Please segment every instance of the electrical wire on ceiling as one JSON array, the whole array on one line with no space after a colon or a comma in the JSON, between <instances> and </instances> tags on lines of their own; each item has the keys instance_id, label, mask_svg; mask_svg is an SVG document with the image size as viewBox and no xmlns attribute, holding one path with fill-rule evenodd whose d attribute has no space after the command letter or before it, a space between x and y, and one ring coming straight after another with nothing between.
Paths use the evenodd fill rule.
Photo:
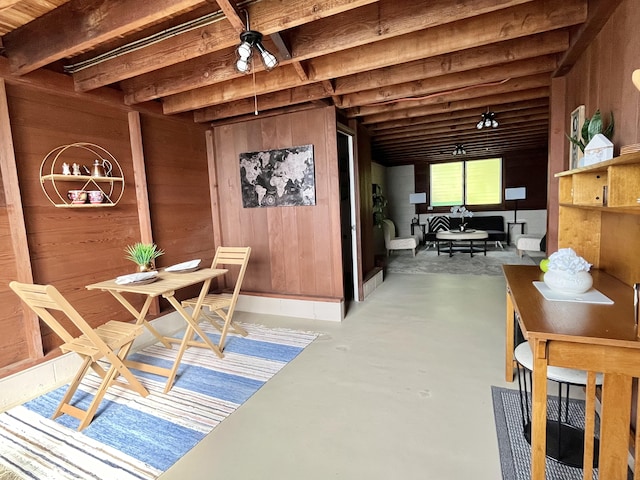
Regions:
<instances>
[{"instance_id":1,"label":"electrical wire on ceiling","mask_svg":"<svg viewBox=\"0 0 640 480\"><path fill-rule=\"evenodd\" d=\"M498 86L504 84L513 78L508 78L503 80L495 82L486 83L464 87L459 88L435 93L423 96L415 97L408 97L385 101L368 104L368 106L377 106L390 104L398 102L411 101L417 101L427 99L446 94L456 93L472 89L493 86Z\"/></svg>"},{"instance_id":2,"label":"electrical wire on ceiling","mask_svg":"<svg viewBox=\"0 0 640 480\"><path fill-rule=\"evenodd\" d=\"M221 9L217 11L208 14L149 36L126 44L97 56L74 64L63 66L64 71L71 74L119 56L135 51L195 29L210 25L227 18ZM248 0L243 2L238 2L237 7L245 7L250 4L257 3L258 0Z\"/></svg>"}]
</instances>

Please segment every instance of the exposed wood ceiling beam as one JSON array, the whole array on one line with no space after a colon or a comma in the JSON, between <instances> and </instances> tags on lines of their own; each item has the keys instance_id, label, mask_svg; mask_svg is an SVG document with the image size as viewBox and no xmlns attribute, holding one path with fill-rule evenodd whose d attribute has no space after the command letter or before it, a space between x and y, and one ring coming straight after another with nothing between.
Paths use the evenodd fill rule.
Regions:
<instances>
[{"instance_id":1,"label":"exposed wood ceiling beam","mask_svg":"<svg viewBox=\"0 0 640 480\"><path fill-rule=\"evenodd\" d=\"M388 102L400 99L419 98L433 94L441 95L448 92L463 91L470 88L477 88L510 79L551 72L556 68L556 55L547 55L545 56L513 62L502 65L480 68L470 71L445 75L428 79L399 84L373 90L363 90L359 92L343 96L343 107L349 107L369 105Z\"/></svg>"},{"instance_id":2,"label":"exposed wood ceiling beam","mask_svg":"<svg viewBox=\"0 0 640 480\"><path fill-rule=\"evenodd\" d=\"M347 74L345 66L356 62L360 68L352 68L352 73L385 67L498 42L527 36L574 25L583 21L586 16L586 9L582 0L566 0L560 3L548 2L521 5L431 28L417 31L392 39L385 39L371 43L357 49L342 50L334 54L315 58L311 61L314 79L334 78ZM381 50L387 54L381 55Z\"/></svg>"},{"instance_id":3,"label":"exposed wood ceiling beam","mask_svg":"<svg viewBox=\"0 0 640 480\"><path fill-rule=\"evenodd\" d=\"M309 60L306 71L310 81L319 81L367 70L370 62L384 62L384 66L399 64L433 55L419 38L412 38L408 43L398 36L419 32L424 26L424 18L430 18L429 23L443 27L436 21L447 22L464 20L475 11L485 12L491 4L495 10L495 0L484 0L473 2L473 8L466 8L447 15L435 9L448 1L429 2L411 0L412 5L384 0L378 4L356 9L337 18L326 19L303 26L304 32L292 36L290 43L294 61ZM204 88L221 81L239 77L228 57L211 54L192 61L166 67L151 74L138 75L135 79L121 83L127 95L127 102L131 104L198 88ZM514 28L506 35L495 32L499 36L491 39L499 41L520 36L515 33L525 30ZM339 72L321 73L335 60L341 66ZM380 34L381 9L390 16L385 21L384 35ZM79 71L74 77L78 88L83 89L81 76L86 74ZM412 52L399 58L395 53L408 49ZM425 11L426 17L416 15L415 9ZM447 45L440 45L439 54L446 52ZM347 49L347 57L334 55ZM393 52L393 55L380 55L380 51ZM511 2L498 2L504 4L522 3L522 0ZM377 42L372 45L362 45L367 42ZM366 54L366 61L360 56ZM396 41L403 43L395 46ZM543 27L543 31L552 29ZM497 16L494 21L501 21Z\"/></svg>"},{"instance_id":4,"label":"exposed wood ceiling beam","mask_svg":"<svg viewBox=\"0 0 640 480\"><path fill-rule=\"evenodd\" d=\"M497 110L500 104L539 99L546 99L548 102L549 92L549 87L542 87L532 89L504 94L492 95L485 97L473 98L455 102L434 105L424 106L417 108L402 110L390 111L363 117L362 121L364 125L390 121L408 119L421 116L480 107L487 108L487 106L494 106Z\"/></svg>"},{"instance_id":5,"label":"exposed wood ceiling beam","mask_svg":"<svg viewBox=\"0 0 640 480\"><path fill-rule=\"evenodd\" d=\"M452 152L456 144L463 144L468 152L477 151L492 145L501 145L503 149L516 143L527 141L538 141L538 139L546 139L545 128L540 128L525 134L516 131L506 132L500 136L498 143L490 138L470 137L462 139L456 138L450 138L441 140L437 143L430 144L433 140L437 142L438 138L426 139L426 141L409 144L383 145L374 145L373 149L377 151L383 151L396 156L400 156L412 154L427 154L444 152L448 153Z\"/></svg>"},{"instance_id":6,"label":"exposed wood ceiling beam","mask_svg":"<svg viewBox=\"0 0 640 480\"><path fill-rule=\"evenodd\" d=\"M218 5L236 32L239 34L245 30L245 19L241 18L236 10L235 5L231 4L230 0L216 0Z\"/></svg>"},{"instance_id":7,"label":"exposed wood ceiling beam","mask_svg":"<svg viewBox=\"0 0 640 480\"><path fill-rule=\"evenodd\" d=\"M382 142L388 139L401 138L411 138L415 136L436 134L443 133L452 133L467 132L477 130L476 125L479 119L475 116L468 119L464 119L453 125L449 122L441 122L427 126L423 125L418 125L414 127L383 132L376 135L376 142ZM500 128L524 123L536 124L540 122L548 123L548 111L533 114L526 112L519 116L500 117Z\"/></svg>"},{"instance_id":8,"label":"exposed wood ceiling beam","mask_svg":"<svg viewBox=\"0 0 640 480\"><path fill-rule=\"evenodd\" d=\"M481 119L481 115L486 112L486 108L476 108L472 109L452 112L445 114L417 117L407 120L385 123L375 127L369 124L368 129L371 132L375 132L376 136L391 132L417 129L422 128L430 128L431 126L446 125L466 121L476 123ZM497 114L497 120L500 121L517 116L527 115L548 114L549 112L548 103L541 106L526 107L524 102L518 102L519 107L511 109L507 109L502 104Z\"/></svg>"},{"instance_id":9,"label":"exposed wood ceiling beam","mask_svg":"<svg viewBox=\"0 0 640 480\"><path fill-rule=\"evenodd\" d=\"M257 102L261 111L274 109L301 103L322 99L330 96L326 91L322 84L313 84L302 87L294 88L280 91L258 97ZM248 114L254 111L254 98L248 98L244 99L194 111L194 120L199 123Z\"/></svg>"},{"instance_id":10,"label":"exposed wood ceiling beam","mask_svg":"<svg viewBox=\"0 0 640 480\"><path fill-rule=\"evenodd\" d=\"M446 25L447 28L436 27L395 38L372 43L356 49L345 50L309 60L307 64L310 81L318 81L334 78L426 57L469 48L492 42L533 34L578 23L585 17L584 1L580 0L567 0L559 6L548 7L549 2L540 3L535 10L518 6ZM240 87L237 80L232 87L225 82L191 90L182 94L170 95L164 99L164 111L168 114L199 108L230 100L229 93L231 88L240 96L251 96L255 90L248 80ZM286 78L282 73L270 79L264 78L260 81L267 90L257 90L258 94L277 90L279 82L284 82L283 89L295 86L292 79ZM255 77L267 77L263 72ZM380 55L379 51L386 51L387 55Z\"/></svg>"},{"instance_id":11,"label":"exposed wood ceiling beam","mask_svg":"<svg viewBox=\"0 0 640 480\"><path fill-rule=\"evenodd\" d=\"M159 0L149 1L129 0L103 0L99 2L89 2L82 0L72 0L47 14L34 20L21 28L8 33L4 37L6 50L13 73L21 75L58 60L79 53L114 37L128 33L194 7L208 4L205 0Z\"/></svg>"},{"instance_id":12,"label":"exposed wood ceiling beam","mask_svg":"<svg viewBox=\"0 0 640 480\"><path fill-rule=\"evenodd\" d=\"M473 69L492 66L565 51L569 44L569 34L564 31L555 30L523 38L519 38L418 60L337 78L335 82L336 93L342 95L417 80L422 80L448 74L473 70Z\"/></svg>"},{"instance_id":13,"label":"exposed wood ceiling beam","mask_svg":"<svg viewBox=\"0 0 640 480\"><path fill-rule=\"evenodd\" d=\"M396 135L375 140L375 146L382 146L422 144L424 140L445 139L451 139L451 141L456 141L455 139L462 136L477 137L484 135L488 136L493 135L505 135L506 133L515 132L522 133L522 125L513 124L515 125L500 126L500 132L491 130L487 132L479 131L473 126L465 126L455 131L444 129L402 136ZM533 132L537 129L548 129L548 121L543 119L533 122L526 128Z\"/></svg>"},{"instance_id":14,"label":"exposed wood ceiling beam","mask_svg":"<svg viewBox=\"0 0 640 480\"><path fill-rule=\"evenodd\" d=\"M388 104L357 107L349 110L353 116L367 116L382 113L387 113L398 110L414 109L420 107L431 105L437 105L446 104L452 102L468 100L474 98L482 98L491 97L502 98L503 95L525 90L543 87L548 87L550 84L550 75L543 73L524 77L511 79L505 82L486 86L482 85L475 88L469 89L456 90L449 92L445 92L439 95L425 97L417 100L411 99L404 101L398 101ZM487 104L486 107L490 107L494 104Z\"/></svg>"},{"instance_id":15,"label":"exposed wood ceiling beam","mask_svg":"<svg viewBox=\"0 0 640 480\"><path fill-rule=\"evenodd\" d=\"M588 15L584 23L578 28L576 33L572 35L571 44L562 57L559 63L558 69L554 72L553 77L562 76L569 72L579 57L584 51L593 41L599 32L622 1L623 0L589 0L588 5Z\"/></svg>"},{"instance_id":16,"label":"exposed wood ceiling beam","mask_svg":"<svg viewBox=\"0 0 640 480\"><path fill-rule=\"evenodd\" d=\"M228 22L219 22L192 30L149 46L100 63L75 73L74 79L77 90L86 91L149 72L153 70L193 59L212 52L235 47L238 41L236 32ZM376 0L317 0L311 4L306 0L290 0L285 3L277 2L257 2L246 6L250 17L252 28L260 32L265 36L321 18L338 14L346 10L376 2Z\"/></svg>"}]
</instances>

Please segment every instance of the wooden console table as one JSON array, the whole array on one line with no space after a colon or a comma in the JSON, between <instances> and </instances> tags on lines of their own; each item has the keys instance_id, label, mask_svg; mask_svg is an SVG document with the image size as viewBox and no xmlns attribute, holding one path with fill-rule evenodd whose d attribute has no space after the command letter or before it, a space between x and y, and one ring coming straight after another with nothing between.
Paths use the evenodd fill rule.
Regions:
<instances>
[{"instance_id":1,"label":"wooden console table","mask_svg":"<svg viewBox=\"0 0 640 480\"><path fill-rule=\"evenodd\" d=\"M604 376L601 404L600 425L599 478L610 480L627 480L632 393L632 378L640 376L640 344L634 319L633 300L633 288L600 270L593 270L593 287L614 301L612 305L548 301L538 292L532 282L542 280L542 273L537 266L504 265L503 268L507 284L506 307L506 379L513 382L514 317L518 323L526 340L530 343L534 357L533 372L532 429L532 480L545 480L547 374L547 365L580 369L588 372L586 396L584 479L592 479L592 465L595 416L595 372L602 372ZM640 462L636 462L635 478L640 478ZM638 458L639 435L635 435L636 457Z\"/></svg>"}]
</instances>

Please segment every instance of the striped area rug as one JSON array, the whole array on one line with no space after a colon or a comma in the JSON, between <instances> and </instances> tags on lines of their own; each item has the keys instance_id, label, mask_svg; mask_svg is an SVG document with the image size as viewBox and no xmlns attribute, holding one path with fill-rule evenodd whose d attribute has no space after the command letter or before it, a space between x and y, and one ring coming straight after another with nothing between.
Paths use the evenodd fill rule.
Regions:
<instances>
[{"instance_id":1,"label":"striped area rug","mask_svg":"<svg viewBox=\"0 0 640 480\"><path fill-rule=\"evenodd\" d=\"M174 386L168 394L163 393L166 378L134 371L151 394L145 398L117 386L110 388L91 424L81 432L76 431L79 421L66 415L53 420L49 419L68 386L52 391L0 415L0 479L101 479L118 480L155 479L193 447L209 432L235 410L316 338L316 333L271 328L250 324L242 324L249 333L247 337L228 335L224 358L220 359L207 349L189 347L183 357ZM166 349L159 344L146 348L129 358L167 367L171 365L178 348ZM93 373L86 377L73 400L86 407L99 383L99 377ZM203 324L203 328L217 344L217 331Z\"/></svg>"}]
</instances>

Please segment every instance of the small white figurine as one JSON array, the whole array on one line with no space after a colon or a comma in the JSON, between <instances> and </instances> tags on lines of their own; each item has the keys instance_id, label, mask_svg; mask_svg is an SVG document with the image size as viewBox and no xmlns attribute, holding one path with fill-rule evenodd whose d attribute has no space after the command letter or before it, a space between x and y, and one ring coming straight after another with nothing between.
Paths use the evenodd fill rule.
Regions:
<instances>
[{"instance_id":1,"label":"small white figurine","mask_svg":"<svg viewBox=\"0 0 640 480\"><path fill-rule=\"evenodd\" d=\"M62 174L65 175L70 175L71 173L70 167L69 164L65 163L63 163L62 166Z\"/></svg>"},{"instance_id":2,"label":"small white figurine","mask_svg":"<svg viewBox=\"0 0 640 480\"><path fill-rule=\"evenodd\" d=\"M81 175L80 165L76 163L75 162L72 166L73 171L73 175Z\"/></svg>"}]
</instances>

